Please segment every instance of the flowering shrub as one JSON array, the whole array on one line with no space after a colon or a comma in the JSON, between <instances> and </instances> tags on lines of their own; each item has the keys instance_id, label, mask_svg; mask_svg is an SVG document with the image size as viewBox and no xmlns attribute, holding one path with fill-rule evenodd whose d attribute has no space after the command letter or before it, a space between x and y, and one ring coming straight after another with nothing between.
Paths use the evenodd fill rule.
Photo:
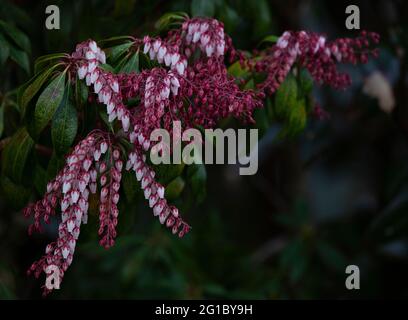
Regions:
<instances>
[{"instance_id":1,"label":"flowering shrub","mask_svg":"<svg viewBox=\"0 0 408 320\"><path fill-rule=\"evenodd\" d=\"M11 161L28 153L13 152L12 143L21 143L26 151L33 147L33 139L38 139L51 122L51 139L57 154L67 153L63 167L46 186L46 191L42 199L24 208L24 215L34 219L28 233L41 231L44 223L49 223L52 216L61 213L57 240L46 247L44 256L32 264L28 272L38 277L51 265L58 266L61 278L71 264L82 224L86 224L92 195L98 199L100 245L107 248L114 245L119 215L118 205L121 195L123 169L131 172L139 183L147 203L158 220L181 238L190 231L190 227L181 217L178 210L167 198L168 189L157 179L155 167L150 164L147 156L151 146L150 133L157 128L171 129L173 121L180 121L183 128L214 128L222 119L234 117L246 124L255 124L254 111L263 107L266 98L276 93L275 110L289 123L295 121L302 128L307 112L323 114L322 110L314 109L310 97L311 79L320 84L326 84L338 89L348 86L351 82L349 75L338 72L337 63L365 63L370 55L377 55L369 46L379 42L378 34L363 32L355 39L338 39L330 42L322 35L305 32L286 32L279 38L268 38L268 48L250 53L235 49L230 38L224 32L222 21L205 18L190 18L182 14L173 14L159 21L159 30L170 29L164 37L117 37L98 42L102 50L93 39L80 43L72 54L52 54L38 59L35 68L35 76L20 89L18 103L27 121L26 128L19 131L5 151L4 161ZM82 111L93 108L96 103L104 106L95 118L92 128L79 133ZM38 97L35 107L31 103ZM51 291L45 287L44 293Z\"/></svg>"}]
</instances>

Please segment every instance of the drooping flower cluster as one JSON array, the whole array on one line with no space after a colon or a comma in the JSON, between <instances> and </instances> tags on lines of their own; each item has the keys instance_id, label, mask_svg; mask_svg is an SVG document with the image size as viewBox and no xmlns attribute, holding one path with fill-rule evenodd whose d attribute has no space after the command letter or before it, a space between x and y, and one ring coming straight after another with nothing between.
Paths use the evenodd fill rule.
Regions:
<instances>
[{"instance_id":1,"label":"drooping flower cluster","mask_svg":"<svg viewBox=\"0 0 408 320\"><path fill-rule=\"evenodd\" d=\"M180 55L178 46L169 44L165 42L162 42L159 38L153 39L148 36L143 38L144 46L143 52L146 54L148 53L151 60L157 60L160 64L164 64L168 67L177 72L181 75L184 75L187 64L187 59Z\"/></svg>"},{"instance_id":2,"label":"drooping flower cluster","mask_svg":"<svg viewBox=\"0 0 408 320\"><path fill-rule=\"evenodd\" d=\"M130 112L123 104L121 95L119 91L119 85L115 75L103 70L99 67L99 63L105 63L105 55L100 55L101 49L97 47L97 46L95 41L88 41L78 45L75 52L72 56L80 61L78 68L78 78L81 80L85 78L87 87L93 85L94 93L98 95L98 101L106 105L109 122L111 122L117 118L122 124L124 131L127 132L130 124Z\"/></svg>"},{"instance_id":3,"label":"drooping flower cluster","mask_svg":"<svg viewBox=\"0 0 408 320\"><path fill-rule=\"evenodd\" d=\"M185 37L186 43L189 47L185 51L187 56L190 56L193 51L198 47L209 58L213 56L217 57L221 57L224 55L226 46L225 43L225 38L223 24L216 20L211 20L204 18L195 18L187 21L182 25L183 34Z\"/></svg>"},{"instance_id":4,"label":"drooping flower cluster","mask_svg":"<svg viewBox=\"0 0 408 320\"><path fill-rule=\"evenodd\" d=\"M148 165L146 154L151 148L150 134L154 129L163 128L171 131L173 122L179 120L184 128L199 126L213 129L219 120L232 116L248 122L254 122L253 115L254 110L261 107L265 94L275 92L295 63L308 69L315 80L339 87L349 84L348 76L337 72L336 62L365 62L369 53L369 40L378 41L378 35L365 33L355 40L341 39L330 42L320 35L303 32L285 32L274 47L264 50L257 59L246 58L232 46L231 38L224 34L223 24L217 20L204 18L186 19L179 29L170 30L166 38L151 38L147 36L134 42L136 49L143 52L152 60L156 60L161 66L143 70L139 73L115 74L105 70L99 65L106 63L105 54L92 39L79 44L71 57L70 65L75 66L70 71L91 88L91 97L105 105L109 122L119 121L121 129L115 136L97 129L76 145L73 151L66 159L66 165L53 181L49 183L43 199L25 209L25 216L34 216L34 223L29 227L29 232L41 230L42 221L47 223L60 207L61 219L57 240L46 247L46 254L28 270L38 276L51 265L57 266L61 277L72 262L73 255L82 224L87 222L90 192L99 194L99 225L100 245L108 249L114 244L119 213L118 206L123 165L126 161L126 170L132 170L154 215L181 238L190 230L190 226L181 219L178 209L165 200L165 187L156 181L154 169ZM266 78L254 89L242 89L236 78L228 74L224 55L229 55L230 60L239 59L242 64L247 63L253 72L262 74ZM131 146L125 151L115 143L117 139L125 139ZM127 100L138 98L139 104L135 107L127 107Z\"/></svg>"},{"instance_id":5,"label":"drooping flower cluster","mask_svg":"<svg viewBox=\"0 0 408 320\"><path fill-rule=\"evenodd\" d=\"M154 180L155 176L155 172L146 164L146 156L137 150L129 154L129 159L126 165L127 170L131 169L135 172L137 180L140 182L145 198L149 203L149 207L153 209L154 216L158 216L161 224L166 224L167 227L172 229L172 233L174 234L178 233L178 237L182 237L190 230L190 226L183 221L179 215L179 211L176 207L169 205L164 197L165 190L163 186Z\"/></svg>"},{"instance_id":6,"label":"drooping flower cluster","mask_svg":"<svg viewBox=\"0 0 408 320\"><path fill-rule=\"evenodd\" d=\"M30 226L29 231L40 230L41 216L47 224L49 220L49 215L55 214L56 205L58 202L61 212L61 220L58 230L58 240L48 245L44 256L30 267L29 273L33 273L38 277L41 272L46 270L48 266L57 266L61 278L72 262L76 244L80 233L81 224L86 224L88 220L89 194L97 192L98 171L101 175L100 182L101 189L100 226L101 245L107 247L111 246L116 235L116 228L118 211L116 205L119 199L120 173L123 164L119 157L119 151L110 144L109 136L102 132L96 131L89 135L76 146L71 154L67 156L65 167L61 170L55 179L47 185L47 191L43 200L29 206L23 211L26 217L34 215L34 224ZM104 154L108 155L108 161L101 159ZM46 287L45 294L49 291ZM108 175L103 173L109 171Z\"/></svg>"},{"instance_id":7,"label":"drooping flower cluster","mask_svg":"<svg viewBox=\"0 0 408 320\"><path fill-rule=\"evenodd\" d=\"M375 33L368 33L363 31L360 36L354 39L346 38L341 38L330 42L323 36L319 34L302 31L298 32L286 31L278 40L274 46L266 50L262 57L255 65L255 71L266 74L266 78L264 82L259 84L259 88L266 90L270 94L274 93L280 86L295 63L298 62L300 66L306 68L317 83L324 83L337 89L349 86L351 82L350 76L345 73L340 73L337 69L337 63L366 63L370 54L376 56L377 50L369 50L370 42L379 43L379 35Z\"/></svg>"}]
</instances>

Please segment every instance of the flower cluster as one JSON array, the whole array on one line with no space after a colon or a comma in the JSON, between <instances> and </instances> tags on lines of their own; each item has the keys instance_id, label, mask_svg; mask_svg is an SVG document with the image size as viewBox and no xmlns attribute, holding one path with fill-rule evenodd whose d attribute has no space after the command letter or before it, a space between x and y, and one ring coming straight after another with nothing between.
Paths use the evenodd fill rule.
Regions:
<instances>
[{"instance_id":1,"label":"flower cluster","mask_svg":"<svg viewBox=\"0 0 408 320\"><path fill-rule=\"evenodd\" d=\"M222 23L216 20L212 20L204 18L194 18L183 23L182 28L186 43L189 47L185 51L187 56L190 56L193 51L198 47L201 51L205 53L208 58L213 57L211 56L219 57L223 56L226 48L225 41L224 28Z\"/></svg>"},{"instance_id":2,"label":"flower cluster","mask_svg":"<svg viewBox=\"0 0 408 320\"><path fill-rule=\"evenodd\" d=\"M80 60L78 67L78 78L81 80L85 78L87 87L93 85L94 93L98 95L98 100L106 105L107 109L108 118L110 122L114 121L116 118L122 122L122 126L125 132L128 131L130 124L130 115L129 111L123 104L118 82L116 76L99 68L98 62L105 63L105 55L100 55L101 49L97 47L95 41L88 41L78 45L75 52L72 56Z\"/></svg>"},{"instance_id":3,"label":"flower cluster","mask_svg":"<svg viewBox=\"0 0 408 320\"><path fill-rule=\"evenodd\" d=\"M66 164L54 180L47 185L47 191L43 200L27 207L24 212L26 216L34 215L34 228L30 227L30 231L39 230L40 222L40 216L43 215L45 223L49 222L48 216L55 212L57 201L60 205L61 219L58 230L58 239L46 247L45 255L30 267L29 273L34 273L36 277L49 266L57 266L61 278L72 262L76 244L80 233L80 228L82 223L86 224L88 219L89 195L97 192L97 181L98 171L103 172L107 164L101 160L101 156L109 151L109 140L104 133L94 132L89 135L76 146L71 154L67 156ZM101 220L101 228L108 227L107 235L104 235L101 241L104 244L111 245L112 230L116 224L107 217ZM116 208L113 204L117 203L118 195L117 190L108 201L104 215L108 210L110 215L114 215ZM120 166L120 162L116 162L116 167ZM50 289L44 288L46 294ZM114 179L119 182L121 177ZM101 185L104 180L101 176Z\"/></svg>"},{"instance_id":4,"label":"flower cluster","mask_svg":"<svg viewBox=\"0 0 408 320\"><path fill-rule=\"evenodd\" d=\"M177 71L180 75L184 75L187 64L187 59L180 55L178 48L176 45L167 44L159 39L153 39L148 36L143 38L144 47L143 51L146 55L148 53L151 60L156 59L160 64L164 63L168 67L175 71Z\"/></svg>"},{"instance_id":5,"label":"flower cluster","mask_svg":"<svg viewBox=\"0 0 408 320\"><path fill-rule=\"evenodd\" d=\"M304 31L296 32L291 32L287 31L280 37L275 45L267 50L259 61L255 64L254 71L266 74L266 78L264 82L259 84L259 88L265 90L271 94L277 90L295 63L298 62L300 66L306 68L317 83L324 83L338 89L349 86L351 82L349 75L344 73L340 73L337 69L337 63L366 63L370 54L377 56L377 50L369 50L371 42L377 44L379 41L379 35L375 33L368 33L363 31L360 36L354 39L346 38L338 39L330 42L322 35L315 33L309 33Z\"/></svg>"},{"instance_id":6,"label":"flower cluster","mask_svg":"<svg viewBox=\"0 0 408 320\"><path fill-rule=\"evenodd\" d=\"M29 272L38 276L50 266L56 266L62 276L72 262L73 256L81 225L88 221L89 193L99 194L99 225L100 245L109 249L114 243L119 212L118 207L123 166L126 161L126 170L132 170L154 215L181 238L191 229L182 219L177 208L168 203L165 197L165 187L155 180L155 172L146 162L146 154L151 148L150 134L154 129L163 128L171 131L173 122L179 120L184 128L199 126L213 129L219 120L232 116L247 122L254 122L253 113L256 108L262 107L265 93L270 94L276 91L296 62L302 67L306 68L317 82L326 83L338 88L348 85L350 81L348 75L339 73L335 67L338 62L365 62L372 52L368 48L371 41L378 42L378 35L371 33L363 33L357 39L339 39L329 43L322 35L304 32L285 32L274 46L264 51L255 59L246 57L232 46L231 38L224 34L223 24L217 20L204 18L186 19L179 29L171 30L164 39L146 37L135 40L134 45L139 53L142 46L145 54L158 62L161 66L143 70L139 73L115 74L105 70L99 65L106 63L105 54L92 39L78 45L70 57L70 71L78 76L77 81L84 81L91 89L91 98L105 105L109 122L119 121L121 129L116 135L99 130L93 131L83 140L78 143L67 157L65 166L53 181L49 182L43 199L27 207L24 211L25 217L34 216L34 221L28 232L41 231L42 221L47 223L60 207L61 215L57 240L47 246L45 255L31 266ZM265 80L253 89L242 89L238 80L229 74L224 58L228 53L230 60L238 58L242 64L247 63L252 72L263 75ZM127 140L127 148L119 147L116 142L119 138ZM127 107L127 101L136 98L139 103L136 107Z\"/></svg>"},{"instance_id":7,"label":"flower cluster","mask_svg":"<svg viewBox=\"0 0 408 320\"><path fill-rule=\"evenodd\" d=\"M129 154L129 159L126 165L127 170L131 169L135 172L136 178L140 183L146 200L148 200L150 208L152 208L154 216L158 216L161 224L165 224L167 227L172 229L172 233L174 234L178 233L178 237L182 237L190 230L190 226L183 221L179 215L179 211L176 207L169 205L164 197L165 190L163 186L154 180L155 173L146 163L146 156L137 150Z\"/></svg>"}]
</instances>

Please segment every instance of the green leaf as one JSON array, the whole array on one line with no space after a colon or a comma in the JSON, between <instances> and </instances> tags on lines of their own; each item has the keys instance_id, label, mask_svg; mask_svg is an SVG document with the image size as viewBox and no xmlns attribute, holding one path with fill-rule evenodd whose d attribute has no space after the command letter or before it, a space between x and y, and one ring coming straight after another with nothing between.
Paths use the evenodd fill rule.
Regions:
<instances>
[{"instance_id":1,"label":"green leaf","mask_svg":"<svg viewBox=\"0 0 408 320\"><path fill-rule=\"evenodd\" d=\"M22 32L17 28L5 22L0 20L0 28L4 30L4 31L14 43L27 53L31 53L31 48L29 38Z\"/></svg>"},{"instance_id":2,"label":"green leaf","mask_svg":"<svg viewBox=\"0 0 408 320\"><path fill-rule=\"evenodd\" d=\"M180 195L184 189L185 185L185 182L183 178L179 176L170 182L166 187L165 191L166 199L171 200L169 201L179 198Z\"/></svg>"},{"instance_id":3,"label":"green leaf","mask_svg":"<svg viewBox=\"0 0 408 320\"><path fill-rule=\"evenodd\" d=\"M26 164L30 153L34 145L34 142L30 136L25 128L20 128L12 137L9 143L5 147L3 152L2 167L2 171L4 175L6 175L12 179L17 183L22 182L23 175Z\"/></svg>"},{"instance_id":4,"label":"green leaf","mask_svg":"<svg viewBox=\"0 0 408 320\"><path fill-rule=\"evenodd\" d=\"M185 12L171 12L164 14L155 24L155 28L159 30L163 30L174 24L180 23L189 17L188 16Z\"/></svg>"},{"instance_id":5,"label":"green leaf","mask_svg":"<svg viewBox=\"0 0 408 320\"><path fill-rule=\"evenodd\" d=\"M122 55L126 53L133 44L134 43L129 41L119 45L109 48L108 52L109 56L108 55L109 59L113 62L116 62Z\"/></svg>"},{"instance_id":6,"label":"green leaf","mask_svg":"<svg viewBox=\"0 0 408 320\"><path fill-rule=\"evenodd\" d=\"M139 73L139 52L136 52L136 53L132 55L130 59L125 63L121 69L121 73L129 73L134 72Z\"/></svg>"},{"instance_id":7,"label":"green leaf","mask_svg":"<svg viewBox=\"0 0 408 320\"><path fill-rule=\"evenodd\" d=\"M191 5L191 10L192 16L210 17L214 16L215 10L215 1L211 0L192 0Z\"/></svg>"},{"instance_id":8,"label":"green leaf","mask_svg":"<svg viewBox=\"0 0 408 320\"><path fill-rule=\"evenodd\" d=\"M313 80L309 72L305 69L301 69L300 72L299 76L300 80L300 88L302 92L303 95L307 95L311 93L313 89Z\"/></svg>"},{"instance_id":9,"label":"green leaf","mask_svg":"<svg viewBox=\"0 0 408 320\"><path fill-rule=\"evenodd\" d=\"M57 53L55 54L50 54L42 56L36 59L34 66L34 73L36 74L42 71L46 68L48 68L53 67L56 63L57 65L58 61L66 56L66 54L62 53Z\"/></svg>"},{"instance_id":10,"label":"green leaf","mask_svg":"<svg viewBox=\"0 0 408 320\"><path fill-rule=\"evenodd\" d=\"M237 61L228 67L228 74L233 76L236 78L242 78L246 79L250 74L250 73L248 69L243 69L239 61Z\"/></svg>"},{"instance_id":11,"label":"green leaf","mask_svg":"<svg viewBox=\"0 0 408 320\"><path fill-rule=\"evenodd\" d=\"M291 74L289 74L276 93L275 100L275 111L278 117L284 117L289 116L290 112L290 108L292 108L296 104L298 91L297 87L297 83L295 77Z\"/></svg>"},{"instance_id":12,"label":"green leaf","mask_svg":"<svg viewBox=\"0 0 408 320\"><path fill-rule=\"evenodd\" d=\"M258 45L259 46L265 43L267 44L270 43L276 43L278 41L279 37L274 35L270 35L265 37L264 37Z\"/></svg>"},{"instance_id":13,"label":"green leaf","mask_svg":"<svg viewBox=\"0 0 408 320\"><path fill-rule=\"evenodd\" d=\"M57 155L61 155L65 154L74 141L77 133L78 127L78 123L77 112L75 108L70 99L69 90L65 90L68 92L65 95L63 100L57 110L52 120L51 131L52 142Z\"/></svg>"},{"instance_id":14,"label":"green leaf","mask_svg":"<svg viewBox=\"0 0 408 320\"><path fill-rule=\"evenodd\" d=\"M289 135L295 135L303 131L306 125L307 118L306 107L306 103L305 99L303 99L296 101L296 102L291 108L287 126L286 127L287 131Z\"/></svg>"},{"instance_id":15,"label":"green leaf","mask_svg":"<svg viewBox=\"0 0 408 320\"><path fill-rule=\"evenodd\" d=\"M88 99L89 92L85 82L83 81L76 81L75 86L75 99L77 107L80 108L84 106L87 103Z\"/></svg>"},{"instance_id":16,"label":"green leaf","mask_svg":"<svg viewBox=\"0 0 408 320\"><path fill-rule=\"evenodd\" d=\"M30 73L30 65L29 58L27 53L21 50L14 47L10 47L10 55L11 59L15 62L28 74Z\"/></svg>"},{"instance_id":17,"label":"green leaf","mask_svg":"<svg viewBox=\"0 0 408 320\"><path fill-rule=\"evenodd\" d=\"M24 117L26 108L28 104L41 88L43 85L47 80L55 68L56 67L48 69L46 71L36 77L34 81L33 81L25 88L24 92L21 97L20 108L21 113L22 117Z\"/></svg>"},{"instance_id":18,"label":"green leaf","mask_svg":"<svg viewBox=\"0 0 408 320\"><path fill-rule=\"evenodd\" d=\"M114 73L115 69L109 64L102 64L98 67L104 71Z\"/></svg>"},{"instance_id":19,"label":"green leaf","mask_svg":"<svg viewBox=\"0 0 408 320\"><path fill-rule=\"evenodd\" d=\"M6 39L0 33L0 67L3 65L9 56L10 52L9 45Z\"/></svg>"},{"instance_id":20,"label":"green leaf","mask_svg":"<svg viewBox=\"0 0 408 320\"><path fill-rule=\"evenodd\" d=\"M65 71L56 77L52 81L42 93L39 98L37 102L34 114L35 129L35 133L38 135L47 125L54 115L62 100L64 96L65 86L65 80L66 76Z\"/></svg>"}]
</instances>

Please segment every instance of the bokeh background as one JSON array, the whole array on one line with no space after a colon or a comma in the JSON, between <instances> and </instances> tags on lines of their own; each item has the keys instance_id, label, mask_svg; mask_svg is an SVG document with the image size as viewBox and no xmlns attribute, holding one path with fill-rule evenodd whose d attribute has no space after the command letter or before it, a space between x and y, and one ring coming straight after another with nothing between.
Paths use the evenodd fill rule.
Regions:
<instances>
[{"instance_id":1,"label":"bokeh background","mask_svg":"<svg viewBox=\"0 0 408 320\"><path fill-rule=\"evenodd\" d=\"M84 227L76 251L73 264L65 276L61 290L54 292L48 299L122 298L126 299L167 298L317 299L408 298L408 292L408 148L408 121L407 106L408 84L406 51L408 47L408 3L404 1L352 1L361 9L361 28L378 32L382 35L380 58L364 66L345 66L353 79L353 85L348 90L339 92L326 88L315 87L315 99L329 115L323 119L309 117L305 131L292 138L276 139L279 126L266 120L262 113L258 115L258 126L262 131L259 153L259 170L256 176L240 177L236 166L208 166L200 186L199 196L182 204L184 216L193 227L192 232L181 240L173 236L154 219L142 200L120 212L118 241L112 249L106 251L98 246L96 222ZM236 46L241 49L253 49L265 36L300 29L322 32L329 37L355 36L356 32L345 29L347 1L277 1L177 0L173 1L109 0L68 1L0 0L0 19L15 25L30 38L32 53L28 57L30 65L40 55L58 52L71 52L77 43L91 37L96 40L119 35L142 36L153 31L155 20L168 11L183 11L191 15L213 16L223 21ZM19 194L15 194L12 202L0 192L0 299L40 298L42 281L27 277L25 273L31 262L40 257L46 244L55 237L56 221L43 234L29 237L26 230L28 224L18 207ZM0 70L0 97L29 79L30 75L15 63L11 62ZM45 9L48 4L57 4L61 11L61 30L45 30ZM345 267L351 264L360 266L361 289L350 291L345 288ZM379 99L364 93L363 86L374 86L374 91L383 93ZM14 123L12 118L4 120L3 139Z\"/></svg>"}]
</instances>

